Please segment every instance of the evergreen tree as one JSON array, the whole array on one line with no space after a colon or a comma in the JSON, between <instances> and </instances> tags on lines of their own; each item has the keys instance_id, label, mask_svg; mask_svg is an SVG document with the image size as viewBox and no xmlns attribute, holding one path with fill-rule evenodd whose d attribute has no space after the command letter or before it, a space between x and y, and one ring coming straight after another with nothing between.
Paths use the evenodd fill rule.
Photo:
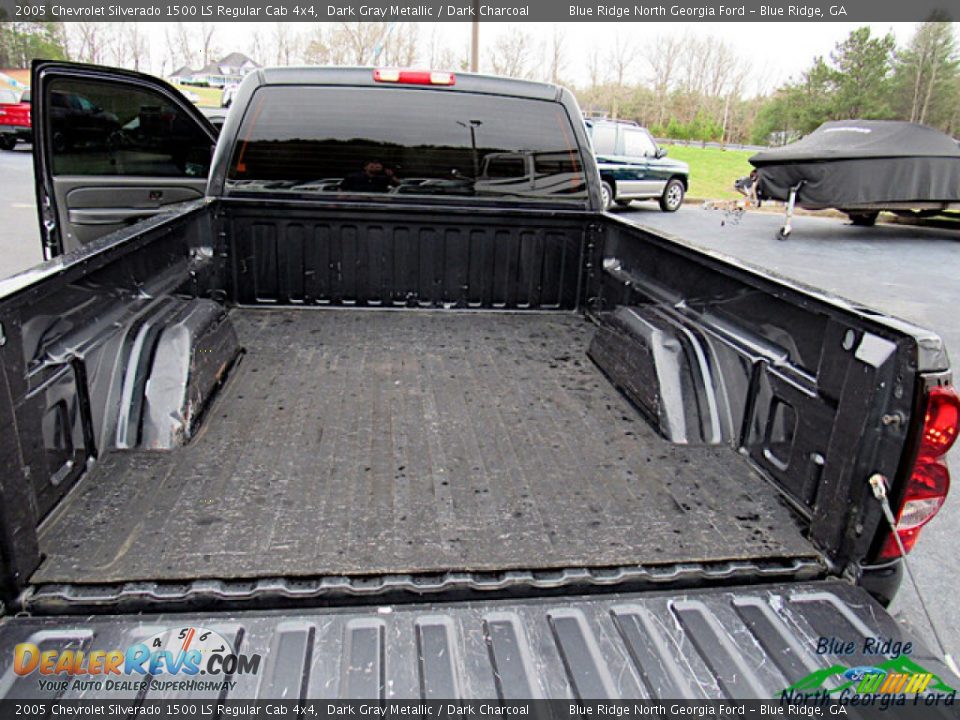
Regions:
<instances>
[{"instance_id":1,"label":"evergreen tree","mask_svg":"<svg viewBox=\"0 0 960 720\"><path fill-rule=\"evenodd\" d=\"M896 106L901 117L912 122L937 125L946 128L956 111L957 98L957 83L960 65L957 50L955 33L952 23L937 19L920 24L905 49L898 54L895 66L894 82Z\"/></svg>"},{"instance_id":2,"label":"evergreen tree","mask_svg":"<svg viewBox=\"0 0 960 720\"><path fill-rule=\"evenodd\" d=\"M0 68L29 68L32 60L38 58L60 60L67 59L66 42L63 24L58 22L0 22Z\"/></svg>"}]
</instances>

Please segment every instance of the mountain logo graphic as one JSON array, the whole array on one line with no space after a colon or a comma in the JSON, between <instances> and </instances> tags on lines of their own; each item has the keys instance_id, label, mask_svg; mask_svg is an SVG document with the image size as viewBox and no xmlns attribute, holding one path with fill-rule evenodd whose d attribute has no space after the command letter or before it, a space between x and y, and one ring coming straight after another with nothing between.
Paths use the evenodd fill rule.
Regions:
<instances>
[{"instance_id":1,"label":"mountain logo graphic","mask_svg":"<svg viewBox=\"0 0 960 720\"><path fill-rule=\"evenodd\" d=\"M886 661L875 666L860 666L851 668L840 665L835 665L813 672L783 690L780 694L809 693L824 693L828 695L838 695L848 690L860 694L892 694L896 693L913 694L928 692L952 693L956 690L935 674L930 672L906 656L901 656Z\"/></svg>"}]
</instances>

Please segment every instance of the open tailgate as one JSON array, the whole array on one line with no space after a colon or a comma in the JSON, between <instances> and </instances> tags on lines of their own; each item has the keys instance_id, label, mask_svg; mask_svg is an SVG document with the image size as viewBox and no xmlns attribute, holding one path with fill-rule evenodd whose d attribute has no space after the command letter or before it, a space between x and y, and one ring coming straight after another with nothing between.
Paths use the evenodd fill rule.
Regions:
<instances>
[{"instance_id":1,"label":"open tailgate","mask_svg":"<svg viewBox=\"0 0 960 720\"><path fill-rule=\"evenodd\" d=\"M313 699L576 698L779 698L783 690L802 681L807 693L820 685L833 689L848 681L828 668L869 666L906 673L918 667L935 675L929 689L957 686L957 679L918 642L904 636L903 629L861 589L838 581L740 588L445 603L195 614L14 617L0 621L0 698L89 699ZM162 687L86 691L69 687L64 691L40 691L37 672L20 677L13 670L14 645L31 642L43 650L124 650L166 631L211 629L230 643L237 654L261 658L256 670L224 675L194 675L191 680L228 680L226 689ZM863 653L866 638L912 644L911 652L896 659ZM855 646L851 655L816 654L820 637ZM151 682L189 679L160 673ZM117 680L143 681L143 676L114 675Z\"/></svg>"}]
</instances>

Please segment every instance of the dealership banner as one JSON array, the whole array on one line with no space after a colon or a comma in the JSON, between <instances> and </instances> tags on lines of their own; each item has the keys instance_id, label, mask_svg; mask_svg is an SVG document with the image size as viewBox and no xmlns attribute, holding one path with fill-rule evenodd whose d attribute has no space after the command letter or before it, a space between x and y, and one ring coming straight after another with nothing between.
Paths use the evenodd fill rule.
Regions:
<instances>
[{"instance_id":1,"label":"dealership banner","mask_svg":"<svg viewBox=\"0 0 960 720\"><path fill-rule=\"evenodd\" d=\"M960 19L960 2L953 0L805 0L794 2L779 0L662 0L608 0L597 2L578 0L345 0L221 0L217 2L190 0L159 1L147 0L72 0L46 1L0 0L0 19L19 21L46 20L69 21L175 21L179 22L250 21L316 22L321 21L452 21L515 22L519 21L562 22L606 21L684 22L708 21L885 22Z\"/></svg>"}]
</instances>

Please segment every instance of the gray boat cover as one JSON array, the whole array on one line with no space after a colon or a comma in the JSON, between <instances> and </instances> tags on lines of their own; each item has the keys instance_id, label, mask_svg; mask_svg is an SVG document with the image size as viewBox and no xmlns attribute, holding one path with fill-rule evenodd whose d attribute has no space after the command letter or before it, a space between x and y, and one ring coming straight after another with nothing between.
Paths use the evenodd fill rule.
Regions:
<instances>
[{"instance_id":1,"label":"gray boat cover","mask_svg":"<svg viewBox=\"0 0 960 720\"><path fill-rule=\"evenodd\" d=\"M797 195L798 205L809 208L853 208L905 202L960 202L960 145L946 134L926 126L898 121L844 120L827 122L799 141L783 147L761 151L749 159L759 174L759 195L764 198L786 200L792 187L802 183Z\"/></svg>"}]
</instances>

